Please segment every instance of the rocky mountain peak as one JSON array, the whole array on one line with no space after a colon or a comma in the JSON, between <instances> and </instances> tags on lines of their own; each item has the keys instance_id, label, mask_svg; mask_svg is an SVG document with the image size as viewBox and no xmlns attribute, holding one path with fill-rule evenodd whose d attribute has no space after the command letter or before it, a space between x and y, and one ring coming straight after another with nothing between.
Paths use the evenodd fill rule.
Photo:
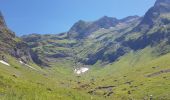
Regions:
<instances>
[{"instance_id":1,"label":"rocky mountain peak","mask_svg":"<svg viewBox=\"0 0 170 100\"><path fill-rule=\"evenodd\" d=\"M170 0L158 0L155 2L155 6L166 5L170 5Z\"/></svg>"},{"instance_id":2,"label":"rocky mountain peak","mask_svg":"<svg viewBox=\"0 0 170 100\"><path fill-rule=\"evenodd\" d=\"M80 32L80 30L82 30L87 27L88 24L84 21L82 20L80 20L74 24L71 28L70 31L73 32Z\"/></svg>"},{"instance_id":3,"label":"rocky mountain peak","mask_svg":"<svg viewBox=\"0 0 170 100\"><path fill-rule=\"evenodd\" d=\"M156 4L148 10L144 16L141 22L138 26L139 27L135 28L135 31L141 31L145 32L151 28L156 23L154 22L158 23L161 15L165 14L169 14L170 12L170 0L158 0L154 3Z\"/></svg>"},{"instance_id":4,"label":"rocky mountain peak","mask_svg":"<svg viewBox=\"0 0 170 100\"><path fill-rule=\"evenodd\" d=\"M167 13L168 12L169 14L170 10L170 0L157 0L153 8L159 12L162 13Z\"/></svg>"},{"instance_id":5,"label":"rocky mountain peak","mask_svg":"<svg viewBox=\"0 0 170 100\"><path fill-rule=\"evenodd\" d=\"M140 16L135 15L133 16L129 16L119 20L121 21L119 22L124 23L128 23L132 22L141 18Z\"/></svg>"},{"instance_id":6,"label":"rocky mountain peak","mask_svg":"<svg viewBox=\"0 0 170 100\"><path fill-rule=\"evenodd\" d=\"M111 27L113 27L119 23L119 20L118 19L106 16L103 16L103 17L95 21L91 22L86 22L82 20L80 20L74 24L71 28L68 33L69 37L76 38L74 37L81 39L82 37L86 37L87 36L93 32L101 28L103 28L107 29Z\"/></svg>"},{"instance_id":7,"label":"rocky mountain peak","mask_svg":"<svg viewBox=\"0 0 170 100\"><path fill-rule=\"evenodd\" d=\"M0 10L0 18L3 18L2 12Z\"/></svg>"},{"instance_id":8,"label":"rocky mountain peak","mask_svg":"<svg viewBox=\"0 0 170 100\"><path fill-rule=\"evenodd\" d=\"M104 16L98 20L94 22L94 25L98 26L100 28L109 28L115 26L117 23L118 25L119 20L113 17Z\"/></svg>"},{"instance_id":9,"label":"rocky mountain peak","mask_svg":"<svg viewBox=\"0 0 170 100\"><path fill-rule=\"evenodd\" d=\"M2 13L1 12L0 10L0 27L6 27L6 24Z\"/></svg>"},{"instance_id":10,"label":"rocky mountain peak","mask_svg":"<svg viewBox=\"0 0 170 100\"><path fill-rule=\"evenodd\" d=\"M74 24L70 29L68 33L68 37L71 38L82 38L86 32L87 29L89 25L89 23L82 20L80 20Z\"/></svg>"}]
</instances>

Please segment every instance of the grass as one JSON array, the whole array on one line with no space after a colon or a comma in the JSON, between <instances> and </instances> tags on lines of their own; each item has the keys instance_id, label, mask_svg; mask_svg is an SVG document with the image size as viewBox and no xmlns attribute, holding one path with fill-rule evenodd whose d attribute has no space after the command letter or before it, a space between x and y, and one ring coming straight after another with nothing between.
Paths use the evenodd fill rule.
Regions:
<instances>
[{"instance_id":1,"label":"grass","mask_svg":"<svg viewBox=\"0 0 170 100\"><path fill-rule=\"evenodd\" d=\"M103 68L99 69L99 67L97 71L92 70L86 75L82 78L88 81L89 77L93 78L97 81L94 82L95 86L93 88L100 86L108 86L112 85L116 86L113 90L114 94L110 97L108 97L108 100L113 100L110 98L116 98L116 100L120 99L121 100L135 99L140 100L144 98L149 98L149 95L153 95L154 100L159 100L161 99L166 100L170 99L169 93L168 91L170 88L170 81L168 77L170 76L170 73L167 73L161 74L157 76L148 78L146 75L156 72L160 71L161 70L170 68L170 64L168 61L170 54L168 54L164 56L156 58L151 54L152 49L149 47L145 49L144 50L133 53L128 54L115 63L109 65ZM133 82L129 85L124 83L131 81ZM157 67L155 66L159 66L158 68L154 69L151 67ZM129 91L132 93L128 94L128 92ZM105 79L104 80L104 81L101 80Z\"/></svg>"},{"instance_id":2,"label":"grass","mask_svg":"<svg viewBox=\"0 0 170 100\"><path fill-rule=\"evenodd\" d=\"M62 64L56 64L59 65L55 67L50 68L46 68L42 69L37 66L33 64L30 65L34 66L34 67L39 70L37 71L28 68L25 66L21 65L13 58L9 56L8 56L11 66L6 66L2 64L0 64L0 96L1 100L62 100L87 100L91 98L91 96L87 94L86 94L82 91L77 91L71 88L65 86L67 85L66 82L68 83L68 79L74 79L74 78L69 76L66 72L70 73L70 71L71 69L66 66L62 68L63 67L58 67Z\"/></svg>"},{"instance_id":3,"label":"grass","mask_svg":"<svg viewBox=\"0 0 170 100\"><path fill-rule=\"evenodd\" d=\"M28 64L39 70L37 71L33 70L27 67L22 65L15 59L7 55L7 57L11 66L6 66L0 63L0 96L1 100L105 100L125 100L134 99L136 100L149 99L151 94L155 100L169 100L170 98L169 94L170 86L170 73L163 73L159 75L151 77L145 77L148 75L163 70L170 69L170 62L168 61L170 58L170 53L162 56L155 56L152 51L156 49L149 47L144 49L136 52L132 52L123 56L117 61L111 64L103 66L99 62L95 65L90 67L90 71L82 75L78 76L73 73L74 67L73 69L74 64L68 60L63 61L65 62L60 62L52 63L50 68L43 68L43 69L38 66L34 64ZM109 91L106 89L100 89L96 90L94 94L86 93L95 89L100 86L116 86L110 90L114 92L111 96L104 96L103 94ZM84 85L90 85L86 87L81 87Z\"/></svg>"}]
</instances>

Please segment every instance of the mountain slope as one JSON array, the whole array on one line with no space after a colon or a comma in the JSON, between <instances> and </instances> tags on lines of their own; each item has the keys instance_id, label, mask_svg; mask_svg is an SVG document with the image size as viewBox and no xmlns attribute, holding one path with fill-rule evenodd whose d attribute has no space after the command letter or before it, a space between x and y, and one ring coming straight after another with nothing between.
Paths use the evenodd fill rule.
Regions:
<instances>
[{"instance_id":1,"label":"mountain slope","mask_svg":"<svg viewBox=\"0 0 170 100\"><path fill-rule=\"evenodd\" d=\"M117 49L115 47L119 46L119 43L114 40L132 29L139 23L140 19L140 17L136 16L132 16L122 19L118 20L114 18L108 17L105 16L98 20L93 22L89 23L82 21L75 23L69 32L60 34L58 35L43 35L33 34L28 36L24 36L22 37L25 42L29 43L31 48L33 48L34 51L38 52L41 57L43 53L43 58L41 59L46 59L46 60L55 62L57 59L55 58L62 59L67 59L65 58L72 60L76 62L80 62L84 64L91 65L95 63L99 60L105 60L110 62L114 61L117 57L113 58L109 57L111 55L107 53L110 53L116 51ZM114 55L118 56L120 54L118 53ZM111 50L111 48L115 48L114 50ZM91 48L91 50L88 49Z\"/></svg>"},{"instance_id":2,"label":"mountain slope","mask_svg":"<svg viewBox=\"0 0 170 100\"><path fill-rule=\"evenodd\" d=\"M100 29L100 28L104 28L109 29L107 28L113 27L120 22L115 18L105 16L96 21L92 22L86 22L81 20L74 24L70 30L69 29L68 36L71 38L77 38L79 39L84 38L93 32L94 32Z\"/></svg>"},{"instance_id":3,"label":"mountain slope","mask_svg":"<svg viewBox=\"0 0 170 100\"><path fill-rule=\"evenodd\" d=\"M12 56L25 62L29 62L32 61L30 51L32 49L28 48L28 45L19 38L14 35L16 34L9 29L8 28L6 25L5 21L1 13L0 16L0 55L1 59L6 60L8 60L5 57L4 53L7 54L12 55Z\"/></svg>"},{"instance_id":4,"label":"mountain slope","mask_svg":"<svg viewBox=\"0 0 170 100\"><path fill-rule=\"evenodd\" d=\"M108 29L112 27L117 27L115 26L121 23L128 23L128 22L130 23L135 20L139 19L139 17L137 16L132 16L119 20L115 18L105 16L93 22L86 22L81 20L74 24L68 32L68 36L69 38L73 38L80 39L85 38L92 33L100 29Z\"/></svg>"},{"instance_id":5,"label":"mountain slope","mask_svg":"<svg viewBox=\"0 0 170 100\"><path fill-rule=\"evenodd\" d=\"M157 0L157 1L154 6L155 7L150 8L143 18L139 25L136 27L130 32L121 37L122 38L117 39L118 41L122 41L122 44L131 48L132 49L137 50L142 49L150 45L151 46L162 46L162 48L167 48L166 52L163 51L159 53L166 53L168 49L167 47L169 47L169 37L170 27L169 23L170 23L169 19L170 9L170 2L168 1L161 0Z\"/></svg>"}]
</instances>

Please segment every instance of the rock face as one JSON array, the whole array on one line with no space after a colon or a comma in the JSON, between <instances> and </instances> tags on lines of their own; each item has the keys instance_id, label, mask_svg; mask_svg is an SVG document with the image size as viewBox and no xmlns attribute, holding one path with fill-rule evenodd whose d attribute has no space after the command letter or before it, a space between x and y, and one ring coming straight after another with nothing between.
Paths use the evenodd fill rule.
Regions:
<instances>
[{"instance_id":1,"label":"rock face","mask_svg":"<svg viewBox=\"0 0 170 100\"><path fill-rule=\"evenodd\" d=\"M157 45L162 41L163 41L167 44L164 45L169 45L168 41L170 36L169 37L170 27L170 1L168 0L157 0L154 6L147 11L142 20L133 30L129 32L125 35L118 39L119 40L123 42L121 43L125 46L127 46L134 50L137 50L142 49L150 45L152 46ZM137 37L134 37L135 36L133 35L137 35ZM133 37L133 38L127 38L129 37Z\"/></svg>"},{"instance_id":2,"label":"rock face","mask_svg":"<svg viewBox=\"0 0 170 100\"><path fill-rule=\"evenodd\" d=\"M152 27L154 27L152 26L156 23L154 22L158 23L158 20L162 14L170 13L170 1L168 0L157 0L154 6L148 10L143 19L139 25L138 27L144 29L142 30L146 30Z\"/></svg>"},{"instance_id":3,"label":"rock face","mask_svg":"<svg viewBox=\"0 0 170 100\"><path fill-rule=\"evenodd\" d=\"M170 8L169 5L170 5L170 1L168 0L157 0L155 4L155 7L158 7L156 8L160 7L160 9L164 9L161 7L165 7L163 8L167 9L166 12L170 10L167 10ZM166 10L164 10L164 11L165 11Z\"/></svg>"},{"instance_id":4,"label":"rock face","mask_svg":"<svg viewBox=\"0 0 170 100\"><path fill-rule=\"evenodd\" d=\"M3 16L1 12L0 13L0 26L3 27L7 27Z\"/></svg>"},{"instance_id":5,"label":"rock face","mask_svg":"<svg viewBox=\"0 0 170 100\"><path fill-rule=\"evenodd\" d=\"M31 55L30 52L31 50L26 43L19 38L14 35L16 34L9 29L8 28L6 24L3 16L1 12L0 14L0 56L1 56L0 58L5 58L4 57L4 53L6 54L10 54L12 56L25 62L29 62L32 61ZM2 60L4 59L0 59Z\"/></svg>"}]
</instances>

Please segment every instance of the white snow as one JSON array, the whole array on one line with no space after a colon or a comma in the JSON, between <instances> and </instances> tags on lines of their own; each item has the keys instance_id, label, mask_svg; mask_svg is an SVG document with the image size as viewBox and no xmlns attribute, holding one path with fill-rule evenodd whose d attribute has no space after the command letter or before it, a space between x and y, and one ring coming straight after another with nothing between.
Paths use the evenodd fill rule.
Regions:
<instances>
[{"instance_id":1,"label":"white snow","mask_svg":"<svg viewBox=\"0 0 170 100\"><path fill-rule=\"evenodd\" d=\"M10 66L10 64L2 60L0 60L0 64L1 63L5 65Z\"/></svg>"},{"instance_id":2,"label":"white snow","mask_svg":"<svg viewBox=\"0 0 170 100\"><path fill-rule=\"evenodd\" d=\"M84 73L90 69L88 68L83 67L81 68L76 69L73 71L77 74L81 74Z\"/></svg>"},{"instance_id":3,"label":"white snow","mask_svg":"<svg viewBox=\"0 0 170 100\"><path fill-rule=\"evenodd\" d=\"M36 70L38 70L33 67L27 64L25 64L26 66L32 69Z\"/></svg>"},{"instance_id":4,"label":"white snow","mask_svg":"<svg viewBox=\"0 0 170 100\"><path fill-rule=\"evenodd\" d=\"M22 65L23 64L28 67L34 70L38 70L33 67L29 65L24 63L25 62L19 61Z\"/></svg>"},{"instance_id":5,"label":"white snow","mask_svg":"<svg viewBox=\"0 0 170 100\"><path fill-rule=\"evenodd\" d=\"M18 61L22 64L25 64L21 61Z\"/></svg>"}]
</instances>

